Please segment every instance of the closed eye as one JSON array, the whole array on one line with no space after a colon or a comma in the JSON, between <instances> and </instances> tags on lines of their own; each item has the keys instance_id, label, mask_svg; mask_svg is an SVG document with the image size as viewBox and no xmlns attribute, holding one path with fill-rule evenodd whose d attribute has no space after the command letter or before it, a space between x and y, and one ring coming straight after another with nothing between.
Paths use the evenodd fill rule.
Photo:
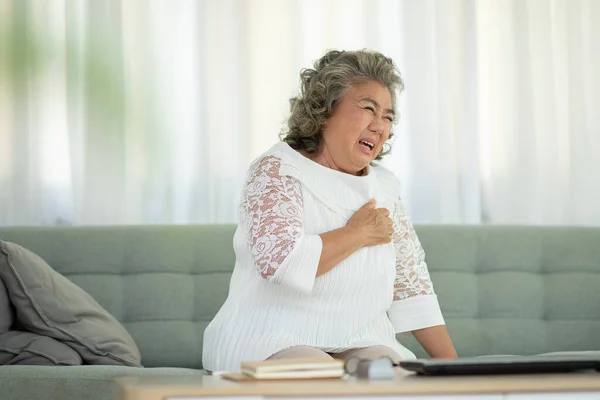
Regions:
<instances>
[{"instance_id":1,"label":"closed eye","mask_svg":"<svg viewBox=\"0 0 600 400\"><path fill-rule=\"evenodd\" d=\"M373 113L375 113L375 108L370 106L367 106L363 108L366 109L372 112Z\"/></svg>"}]
</instances>

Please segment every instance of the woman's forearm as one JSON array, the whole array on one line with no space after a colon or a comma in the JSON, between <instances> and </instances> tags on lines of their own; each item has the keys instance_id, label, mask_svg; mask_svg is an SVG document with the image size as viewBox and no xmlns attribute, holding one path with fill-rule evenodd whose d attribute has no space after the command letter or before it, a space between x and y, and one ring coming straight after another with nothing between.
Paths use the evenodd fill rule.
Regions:
<instances>
[{"instance_id":1,"label":"woman's forearm","mask_svg":"<svg viewBox=\"0 0 600 400\"><path fill-rule=\"evenodd\" d=\"M418 341L431 357L436 358L456 358L457 354L451 339L445 325L435 326L416 330L412 332Z\"/></svg>"},{"instance_id":2,"label":"woman's forearm","mask_svg":"<svg viewBox=\"0 0 600 400\"><path fill-rule=\"evenodd\" d=\"M333 230L319 235L322 241L322 250L316 275L318 277L328 272L338 264L353 253L363 247L363 241L358 233L352 227L347 226Z\"/></svg>"}]
</instances>

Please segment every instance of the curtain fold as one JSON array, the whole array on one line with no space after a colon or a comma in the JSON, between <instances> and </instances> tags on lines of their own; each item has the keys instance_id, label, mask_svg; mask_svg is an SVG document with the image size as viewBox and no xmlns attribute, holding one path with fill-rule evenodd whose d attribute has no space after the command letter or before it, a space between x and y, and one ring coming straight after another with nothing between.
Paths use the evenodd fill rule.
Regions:
<instances>
[{"instance_id":1,"label":"curtain fold","mask_svg":"<svg viewBox=\"0 0 600 400\"><path fill-rule=\"evenodd\" d=\"M0 3L0 225L196 224L237 222L237 207L248 164L277 141L289 109L288 99L297 93L299 69L308 67L328 49L374 48L395 59L407 87L399 99L400 118L391 154L382 162L402 179L404 200L415 223L600 225L600 112L600 26L600 2L592 0L289 0L155 1L7 0Z\"/></svg>"}]
</instances>

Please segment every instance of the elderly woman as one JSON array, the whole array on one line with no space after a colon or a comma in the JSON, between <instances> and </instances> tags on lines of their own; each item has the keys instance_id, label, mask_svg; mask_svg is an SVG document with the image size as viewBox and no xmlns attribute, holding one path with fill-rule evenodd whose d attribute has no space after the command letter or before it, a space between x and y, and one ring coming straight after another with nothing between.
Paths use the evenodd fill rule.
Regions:
<instances>
[{"instance_id":1,"label":"elderly woman","mask_svg":"<svg viewBox=\"0 0 600 400\"><path fill-rule=\"evenodd\" d=\"M283 140L254 161L249 169L239 209L240 222L234 237L236 260L227 300L204 332L203 366L210 371L239 371L241 361L310 356L342 359L390 357L394 362L416 356L396 341L395 333L411 331L432 357L455 357L456 353L446 329L424 258L424 252L400 199L400 182L390 171L374 162L386 154L396 113L395 98L403 83L391 59L372 51L330 51L314 64L314 68L301 71L301 94L292 100L287 132L282 133Z\"/></svg>"}]
</instances>

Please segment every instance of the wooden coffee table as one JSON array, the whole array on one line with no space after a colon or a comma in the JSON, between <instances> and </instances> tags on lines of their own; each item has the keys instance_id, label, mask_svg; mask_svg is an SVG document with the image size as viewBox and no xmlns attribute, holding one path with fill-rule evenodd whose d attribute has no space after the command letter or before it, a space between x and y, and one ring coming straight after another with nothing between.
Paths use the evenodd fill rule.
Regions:
<instances>
[{"instance_id":1,"label":"wooden coffee table","mask_svg":"<svg viewBox=\"0 0 600 400\"><path fill-rule=\"evenodd\" d=\"M562 399L577 400L600 399L600 374L595 372L583 373L565 374L519 375L444 377L427 377L408 374L400 374L392 381L328 380L292 381L278 382L233 382L213 376L159 377L133 377L121 378L116 381L115 400L209 399L225 396L238 399L278 398L310 398L314 400L337 398L368 399L408 399L431 400L435 399L454 400L463 399L474 400L478 399L495 400L555 400Z\"/></svg>"}]
</instances>

